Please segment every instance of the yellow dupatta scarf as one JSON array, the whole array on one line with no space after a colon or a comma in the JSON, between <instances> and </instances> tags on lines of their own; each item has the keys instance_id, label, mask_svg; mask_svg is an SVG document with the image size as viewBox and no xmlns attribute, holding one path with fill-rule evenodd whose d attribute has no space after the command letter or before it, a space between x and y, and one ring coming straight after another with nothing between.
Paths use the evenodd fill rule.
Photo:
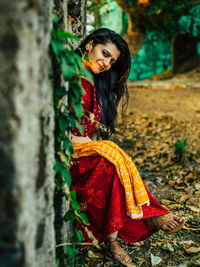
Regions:
<instances>
[{"instance_id":1,"label":"yellow dupatta scarf","mask_svg":"<svg viewBox=\"0 0 200 267\"><path fill-rule=\"evenodd\" d=\"M132 219L139 218L143 218L143 212L141 206L145 204L149 205L149 198L145 188L142 180L137 170L135 165L132 161L130 157L119 147L114 143L110 141L104 140L105 141L100 141L84 143L73 145L75 153L72 157L81 157L88 156L101 155L109 161L115 166L118 176L124 188L125 192L125 198L127 213Z\"/></svg>"}]
</instances>

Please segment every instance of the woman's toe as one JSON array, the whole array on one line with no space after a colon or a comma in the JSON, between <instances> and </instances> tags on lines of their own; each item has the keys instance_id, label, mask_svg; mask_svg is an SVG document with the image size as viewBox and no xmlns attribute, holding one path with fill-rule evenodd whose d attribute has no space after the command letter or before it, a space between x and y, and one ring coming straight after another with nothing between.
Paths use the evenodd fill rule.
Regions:
<instances>
[{"instance_id":1,"label":"woman's toe","mask_svg":"<svg viewBox=\"0 0 200 267\"><path fill-rule=\"evenodd\" d=\"M171 221L169 225L169 226L171 229L172 230L179 225L172 221Z\"/></svg>"},{"instance_id":2,"label":"woman's toe","mask_svg":"<svg viewBox=\"0 0 200 267\"><path fill-rule=\"evenodd\" d=\"M184 220L182 218L174 215L173 218L173 220L177 222L178 224L182 222Z\"/></svg>"}]
</instances>

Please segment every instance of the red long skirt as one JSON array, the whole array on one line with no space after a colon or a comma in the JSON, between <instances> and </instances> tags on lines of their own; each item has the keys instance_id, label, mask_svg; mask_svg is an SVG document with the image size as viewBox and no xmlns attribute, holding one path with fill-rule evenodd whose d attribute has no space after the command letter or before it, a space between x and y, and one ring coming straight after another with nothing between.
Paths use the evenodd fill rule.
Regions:
<instances>
[{"instance_id":1,"label":"red long skirt","mask_svg":"<svg viewBox=\"0 0 200 267\"><path fill-rule=\"evenodd\" d=\"M141 241L147 238L157 231L146 224L144 219L132 219L126 215L125 200L125 196L124 189L121 184L114 165L104 158L100 156L89 156L73 160L73 164L70 170L72 178L72 189L77 192L77 199L86 209L85 213L87 214L90 224L88 228L93 234L100 244L111 234L116 231L118 231L118 236L127 242L131 243ZM143 212L143 218L157 216L169 213L170 212L157 202L147 190L150 200L150 206L144 205L142 206ZM91 241L82 228L86 241Z\"/></svg>"}]
</instances>

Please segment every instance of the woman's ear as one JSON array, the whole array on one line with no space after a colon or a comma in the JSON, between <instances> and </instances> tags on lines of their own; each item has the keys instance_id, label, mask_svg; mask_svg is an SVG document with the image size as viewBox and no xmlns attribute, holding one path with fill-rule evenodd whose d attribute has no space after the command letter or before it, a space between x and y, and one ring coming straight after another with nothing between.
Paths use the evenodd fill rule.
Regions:
<instances>
[{"instance_id":1,"label":"woman's ear","mask_svg":"<svg viewBox=\"0 0 200 267\"><path fill-rule=\"evenodd\" d=\"M88 42L85 47L87 51L91 52L90 51L92 50L93 46L93 40L92 40Z\"/></svg>"}]
</instances>

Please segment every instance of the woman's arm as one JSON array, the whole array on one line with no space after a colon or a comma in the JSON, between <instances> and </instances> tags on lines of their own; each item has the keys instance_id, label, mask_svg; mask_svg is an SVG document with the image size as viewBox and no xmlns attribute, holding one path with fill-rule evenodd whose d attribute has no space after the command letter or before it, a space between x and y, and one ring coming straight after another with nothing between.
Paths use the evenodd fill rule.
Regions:
<instances>
[{"instance_id":1,"label":"woman's arm","mask_svg":"<svg viewBox=\"0 0 200 267\"><path fill-rule=\"evenodd\" d=\"M80 136L76 136L72 134L72 145L78 144L82 143L93 142L92 139L87 136L85 137Z\"/></svg>"}]
</instances>

